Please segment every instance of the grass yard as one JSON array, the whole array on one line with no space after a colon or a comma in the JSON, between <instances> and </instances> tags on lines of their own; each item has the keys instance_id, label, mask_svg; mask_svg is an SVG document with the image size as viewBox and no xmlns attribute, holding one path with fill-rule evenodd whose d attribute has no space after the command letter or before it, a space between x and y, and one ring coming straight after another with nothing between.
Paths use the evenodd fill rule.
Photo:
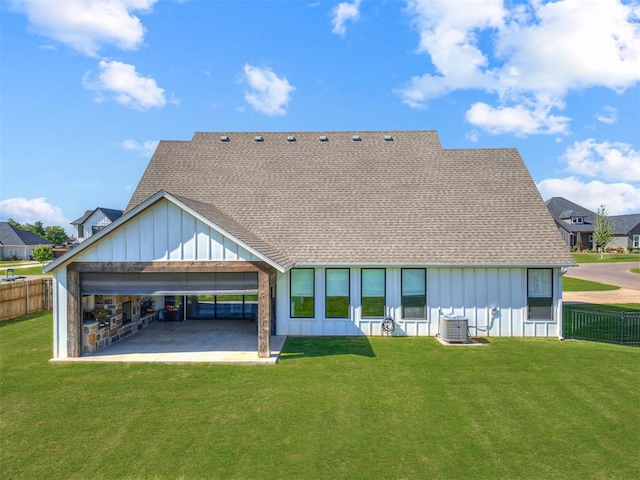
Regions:
<instances>
[{"instance_id":1,"label":"grass yard","mask_svg":"<svg viewBox=\"0 0 640 480\"><path fill-rule=\"evenodd\" d=\"M586 291L602 291L617 290L621 287L576 278L564 276L562 279L562 288L563 292Z\"/></svg>"},{"instance_id":2,"label":"grass yard","mask_svg":"<svg viewBox=\"0 0 640 480\"><path fill-rule=\"evenodd\" d=\"M40 262L28 261L0 261L0 278L4 277L8 275L7 269L13 269L13 275L41 275L43 274L42 270L43 266Z\"/></svg>"},{"instance_id":3,"label":"grass yard","mask_svg":"<svg viewBox=\"0 0 640 480\"><path fill-rule=\"evenodd\" d=\"M434 338L289 338L281 361L275 366L224 366L140 364L47 364L51 354L51 314L45 314L0 325L1 410L0 461L3 478L72 479L262 479L502 478L551 479L636 479L640 468L640 408L640 348L574 341L495 338L483 347L443 347Z\"/></svg>"},{"instance_id":4,"label":"grass yard","mask_svg":"<svg viewBox=\"0 0 640 480\"><path fill-rule=\"evenodd\" d=\"M640 268L635 268L631 269L631 272L636 274L640 274Z\"/></svg>"},{"instance_id":5,"label":"grass yard","mask_svg":"<svg viewBox=\"0 0 640 480\"><path fill-rule=\"evenodd\" d=\"M599 253L572 253L574 260L578 263L596 263L619 262L640 262L640 254L625 254L605 253L601 259Z\"/></svg>"}]
</instances>

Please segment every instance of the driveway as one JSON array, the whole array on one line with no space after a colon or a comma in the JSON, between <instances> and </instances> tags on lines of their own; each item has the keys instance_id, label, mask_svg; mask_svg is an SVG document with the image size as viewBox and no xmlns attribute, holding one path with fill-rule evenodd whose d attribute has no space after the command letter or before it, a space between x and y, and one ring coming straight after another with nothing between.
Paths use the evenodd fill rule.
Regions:
<instances>
[{"instance_id":1,"label":"driveway","mask_svg":"<svg viewBox=\"0 0 640 480\"><path fill-rule=\"evenodd\" d=\"M640 268L640 262L626 262L624 263L589 263L581 264L577 267L570 267L565 276L576 278L602 283L619 286L627 289L640 290L640 274L636 274L629 272L633 268Z\"/></svg>"},{"instance_id":2,"label":"driveway","mask_svg":"<svg viewBox=\"0 0 640 480\"><path fill-rule=\"evenodd\" d=\"M582 264L577 267L570 267L565 276L587 280L602 283L620 286L620 290L604 291L578 292L563 292L563 302L581 302L601 304L630 303L640 303L640 274L635 274L630 272L630 268L639 268L640 264L636 262L629 263L620 263Z\"/></svg>"}]
</instances>

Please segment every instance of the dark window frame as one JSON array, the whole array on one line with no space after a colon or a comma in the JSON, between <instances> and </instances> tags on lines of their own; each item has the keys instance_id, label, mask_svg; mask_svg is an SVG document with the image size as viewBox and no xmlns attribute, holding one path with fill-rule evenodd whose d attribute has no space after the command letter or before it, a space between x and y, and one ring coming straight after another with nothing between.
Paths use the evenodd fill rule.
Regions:
<instances>
[{"instance_id":1,"label":"dark window frame","mask_svg":"<svg viewBox=\"0 0 640 480\"><path fill-rule=\"evenodd\" d=\"M427 318L427 269L419 267L409 267L405 268L401 268L400 277L400 288L401 310L401 314L403 319L416 320L426 320ZM406 270L422 270L424 273L424 298L423 317L410 317L406 316L405 311L404 297L403 290L403 272Z\"/></svg>"},{"instance_id":2,"label":"dark window frame","mask_svg":"<svg viewBox=\"0 0 640 480\"><path fill-rule=\"evenodd\" d=\"M382 268L373 267L369 268L361 268L360 277L360 298L361 314L361 318L384 318L386 314L387 298L387 293L386 282L387 278L386 271L387 269L383 267ZM364 272L367 270L382 270L384 273L384 294L383 296L384 300L383 313L380 315L365 315L364 308L364 301L363 288L364 284L363 280ZM378 298L376 297L369 297L372 298Z\"/></svg>"},{"instance_id":3,"label":"dark window frame","mask_svg":"<svg viewBox=\"0 0 640 480\"><path fill-rule=\"evenodd\" d=\"M315 310L316 304L315 299L316 295L315 288L315 268L292 268L289 272L289 312L290 318L315 318ZM292 305L293 301L292 288L293 284L292 280L293 272L296 271L300 271L302 270L308 270L312 271L312 279L313 285L312 290L313 294L311 298L313 299L313 308L312 315L308 316L294 315L292 311Z\"/></svg>"},{"instance_id":4,"label":"dark window frame","mask_svg":"<svg viewBox=\"0 0 640 480\"><path fill-rule=\"evenodd\" d=\"M337 267L335 268L326 268L325 271L325 318L350 318L351 294L351 268L343 268ZM327 294L328 290L328 272L333 270L346 270L348 278L348 292L347 296L348 300L348 306L346 316L339 316L329 315L328 310L328 301L329 295Z\"/></svg>"},{"instance_id":5,"label":"dark window frame","mask_svg":"<svg viewBox=\"0 0 640 480\"><path fill-rule=\"evenodd\" d=\"M526 293L527 297L527 317L528 321L555 322L555 314L553 306L554 294L554 281L553 268L527 268L527 289ZM549 297L529 297L529 289L530 277L528 273L532 271L548 271L550 274L551 292ZM533 307L549 309L549 318L537 316L533 317L532 315L531 308L532 299L535 299L536 303L540 303L540 305L533 305ZM542 303L544 299L544 305Z\"/></svg>"}]
</instances>

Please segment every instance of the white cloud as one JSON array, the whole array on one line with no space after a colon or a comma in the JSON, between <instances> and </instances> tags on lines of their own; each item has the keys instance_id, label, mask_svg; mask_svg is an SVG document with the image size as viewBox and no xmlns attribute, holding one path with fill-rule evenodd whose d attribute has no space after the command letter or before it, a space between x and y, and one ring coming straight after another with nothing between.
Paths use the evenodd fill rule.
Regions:
<instances>
[{"instance_id":1,"label":"white cloud","mask_svg":"<svg viewBox=\"0 0 640 480\"><path fill-rule=\"evenodd\" d=\"M278 77L271 69L258 67L247 64L243 67L244 77L244 81L249 85L250 89L245 91L245 100L257 111L272 116L285 114L287 105L295 88L291 85L285 77Z\"/></svg>"},{"instance_id":2,"label":"white cloud","mask_svg":"<svg viewBox=\"0 0 640 480\"><path fill-rule=\"evenodd\" d=\"M613 124L617 122L617 109L613 107L609 106L605 106L602 110L595 115L595 118L599 121L606 124Z\"/></svg>"},{"instance_id":3,"label":"white cloud","mask_svg":"<svg viewBox=\"0 0 640 480\"><path fill-rule=\"evenodd\" d=\"M144 14L150 12L153 5L158 0L58 0L54 1L32 0L14 0L13 5L20 11L26 14L33 30L44 36L67 45L88 56L97 56L99 49L105 45L112 45L123 50L136 50L143 41L145 30L139 19L134 13Z\"/></svg>"},{"instance_id":4,"label":"white cloud","mask_svg":"<svg viewBox=\"0 0 640 480\"><path fill-rule=\"evenodd\" d=\"M640 30L637 23L639 12L633 5L625 4L620 0L561 0L554 2L532 2L528 12L528 23L518 18L512 19L500 33L496 48L497 55L504 56L508 59L500 73L501 87L520 89L548 91L563 96L568 90L600 86L616 89L625 89L640 80Z\"/></svg>"},{"instance_id":5,"label":"white cloud","mask_svg":"<svg viewBox=\"0 0 640 480\"><path fill-rule=\"evenodd\" d=\"M640 186L620 182L614 183L607 183L597 180L584 182L574 176L560 179L546 179L537 184L538 189L545 200L555 196L563 197L593 211L597 210L600 205L605 204L607 215L616 215L640 212Z\"/></svg>"},{"instance_id":6,"label":"white cloud","mask_svg":"<svg viewBox=\"0 0 640 480\"><path fill-rule=\"evenodd\" d=\"M45 198L38 198L28 199L19 197L17 198L11 198L0 201L0 218L7 220L11 218L22 224L28 223L32 224L37 221L41 221L45 226L54 225L58 225L66 229L70 221L64 217L60 208L53 206L47 202Z\"/></svg>"},{"instance_id":7,"label":"white cloud","mask_svg":"<svg viewBox=\"0 0 640 480\"><path fill-rule=\"evenodd\" d=\"M512 107L502 106L495 108L483 102L477 102L470 107L465 116L468 122L492 134L501 134L510 133L520 136L535 134L567 134L569 118L551 114L551 106L543 105L517 105Z\"/></svg>"},{"instance_id":8,"label":"white cloud","mask_svg":"<svg viewBox=\"0 0 640 480\"><path fill-rule=\"evenodd\" d=\"M336 34L343 37L346 35L346 21L356 21L359 17L359 11L361 0L354 0L354 3L342 2L332 9L332 22L333 26L332 33Z\"/></svg>"},{"instance_id":9,"label":"white cloud","mask_svg":"<svg viewBox=\"0 0 640 480\"><path fill-rule=\"evenodd\" d=\"M122 105L141 110L146 110L153 107L163 107L167 102L163 89L158 86L153 78L140 76L133 65L115 61L100 60L99 65L100 71L95 78L91 79L91 73L84 74L83 83L87 89L97 92L96 101L103 101L105 92L110 92L115 100Z\"/></svg>"},{"instance_id":10,"label":"white cloud","mask_svg":"<svg viewBox=\"0 0 640 480\"><path fill-rule=\"evenodd\" d=\"M567 129L569 119L552 114L552 109L563 109L563 97L569 92L596 86L622 91L640 81L640 8L635 4L624 3L620 0L563 0L553 1L533 0L525 5L508 3L498 0L453 1L447 0L409 0L407 10L412 16L420 37L418 51L429 55L432 71L412 78L396 91L404 103L415 108L424 108L431 99L462 89L479 89L496 96L496 106L479 106L467 116L479 117L479 128L484 120L490 133L551 134L564 133ZM600 117L611 119L610 114Z\"/></svg>"},{"instance_id":11,"label":"white cloud","mask_svg":"<svg viewBox=\"0 0 640 480\"><path fill-rule=\"evenodd\" d=\"M590 138L584 141L576 142L570 146L561 157L561 161L566 163L566 171L573 174L613 181L640 182L640 151L635 151L631 145L622 143L603 142L599 143Z\"/></svg>"},{"instance_id":12,"label":"white cloud","mask_svg":"<svg viewBox=\"0 0 640 480\"><path fill-rule=\"evenodd\" d=\"M159 142L157 141L144 141L143 143L139 143L135 140L127 139L122 142L121 145L122 148L129 151L135 151L139 152L143 156L148 157L152 156Z\"/></svg>"}]
</instances>

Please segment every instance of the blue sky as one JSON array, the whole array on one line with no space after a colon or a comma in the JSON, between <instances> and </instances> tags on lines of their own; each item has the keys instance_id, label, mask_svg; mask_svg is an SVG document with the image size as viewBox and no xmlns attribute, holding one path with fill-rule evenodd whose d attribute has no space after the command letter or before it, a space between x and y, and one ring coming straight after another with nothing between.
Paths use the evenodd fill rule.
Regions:
<instances>
[{"instance_id":1,"label":"blue sky","mask_svg":"<svg viewBox=\"0 0 640 480\"><path fill-rule=\"evenodd\" d=\"M437 130L444 148L517 147L544 199L560 195L594 210L603 203L610 215L640 212L640 5L639 1L602 0L514 1L488 0L329 1L13 0L0 2L0 219L69 227L68 223L94 207L125 208L158 140L189 140L196 131Z\"/></svg>"}]
</instances>

